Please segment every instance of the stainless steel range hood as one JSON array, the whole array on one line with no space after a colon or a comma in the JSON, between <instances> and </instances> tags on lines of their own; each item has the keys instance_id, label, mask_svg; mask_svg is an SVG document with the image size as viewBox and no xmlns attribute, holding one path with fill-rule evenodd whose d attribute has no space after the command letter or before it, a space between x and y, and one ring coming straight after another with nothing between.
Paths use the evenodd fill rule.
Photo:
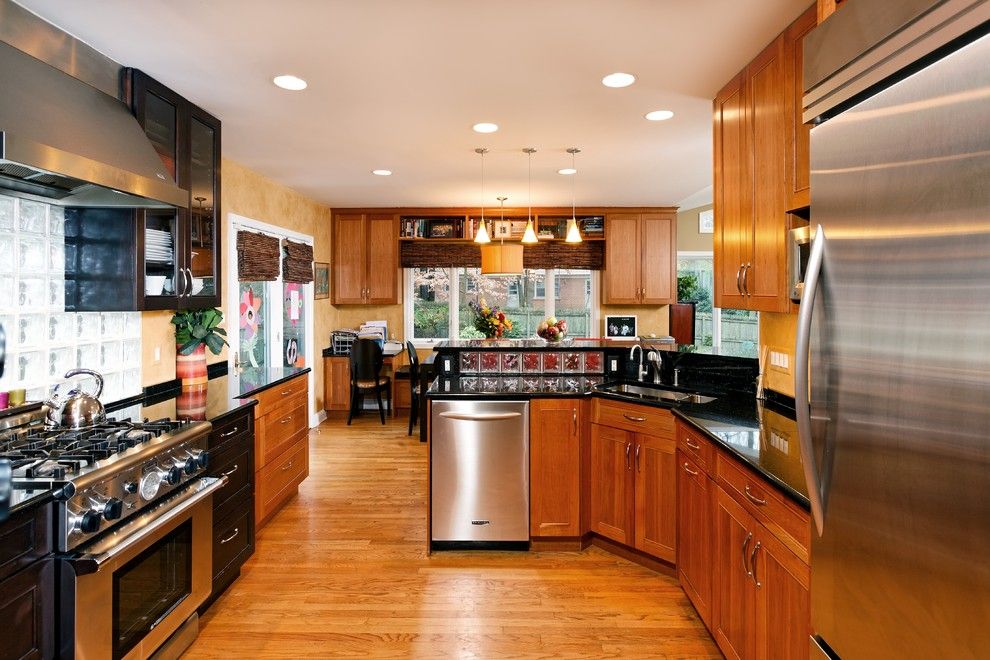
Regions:
<instances>
[{"instance_id":1,"label":"stainless steel range hood","mask_svg":"<svg viewBox=\"0 0 990 660\"><path fill-rule=\"evenodd\" d=\"M5 43L0 43L0 192L37 198L65 206L189 207L189 192L176 186L138 122L122 102Z\"/></svg>"}]
</instances>

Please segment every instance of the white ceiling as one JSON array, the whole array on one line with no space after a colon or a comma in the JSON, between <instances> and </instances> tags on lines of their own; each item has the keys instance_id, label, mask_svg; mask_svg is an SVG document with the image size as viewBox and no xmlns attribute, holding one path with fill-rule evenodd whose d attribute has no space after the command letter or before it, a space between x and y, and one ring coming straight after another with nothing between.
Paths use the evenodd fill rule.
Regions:
<instances>
[{"instance_id":1,"label":"white ceiling","mask_svg":"<svg viewBox=\"0 0 990 660\"><path fill-rule=\"evenodd\" d=\"M711 200L711 100L719 88L810 4L810 0L513 0L482 3L469 0L188 0L68 2L61 0L18 0L21 4L123 64L140 68L222 119L224 155L330 206L472 206L480 203L480 164L474 147L488 146L486 204L495 205L498 194L508 195L507 207L526 205L526 158L521 149L533 145L533 205L570 205L571 179L555 173L571 161L565 148L578 146L577 205L698 205ZM271 85L272 76L290 72L310 82L306 92L286 92ZM613 90L600 85L603 74L626 71L639 78L633 87ZM657 108L675 111L673 120L648 123L642 115ZM491 136L474 133L470 126L479 121L494 121L502 128ZM392 169L391 178L370 175L374 168Z\"/></svg>"}]
</instances>

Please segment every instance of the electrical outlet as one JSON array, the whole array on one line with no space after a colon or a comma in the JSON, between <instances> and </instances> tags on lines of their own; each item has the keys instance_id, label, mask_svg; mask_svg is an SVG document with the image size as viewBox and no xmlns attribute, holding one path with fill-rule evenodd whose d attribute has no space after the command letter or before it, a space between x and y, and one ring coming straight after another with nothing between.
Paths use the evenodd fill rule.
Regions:
<instances>
[{"instance_id":1,"label":"electrical outlet","mask_svg":"<svg viewBox=\"0 0 990 660\"><path fill-rule=\"evenodd\" d=\"M614 373L618 371L618 360L615 358L610 358L609 369L610 373Z\"/></svg>"},{"instance_id":2,"label":"electrical outlet","mask_svg":"<svg viewBox=\"0 0 990 660\"><path fill-rule=\"evenodd\" d=\"M771 350L769 353L769 360L770 366L784 372L789 372L789 356L786 352L775 350Z\"/></svg>"},{"instance_id":3,"label":"electrical outlet","mask_svg":"<svg viewBox=\"0 0 990 660\"><path fill-rule=\"evenodd\" d=\"M444 358L443 363L443 369L444 373L450 373L452 368L451 366L451 362L450 358Z\"/></svg>"},{"instance_id":4,"label":"electrical outlet","mask_svg":"<svg viewBox=\"0 0 990 660\"><path fill-rule=\"evenodd\" d=\"M161 362L161 347L155 345L153 353L153 363L157 364Z\"/></svg>"}]
</instances>

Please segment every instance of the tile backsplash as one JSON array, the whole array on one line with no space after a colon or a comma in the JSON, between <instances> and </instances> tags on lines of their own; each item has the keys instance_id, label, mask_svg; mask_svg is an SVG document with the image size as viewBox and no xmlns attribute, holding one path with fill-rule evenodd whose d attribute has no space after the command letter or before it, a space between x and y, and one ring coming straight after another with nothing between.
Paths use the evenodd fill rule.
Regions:
<instances>
[{"instance_id":1,"label":"tile backsplash","mask_svg":"<svg viewBox=\"0 0 990 660\"><path fill-rule=\"evenodd\" d=\"M0 195L0 321L6 333L6 359L4 375L0 379L0 392L21 387L27 389L27 401L45 400L54 384L62 382L64 373L74 367L85 367L101 372L105 380L103 402L109 402L141 392L141 312L69 313L64 312L64 210L58 206Z\"/></svg>"}]
</instances>

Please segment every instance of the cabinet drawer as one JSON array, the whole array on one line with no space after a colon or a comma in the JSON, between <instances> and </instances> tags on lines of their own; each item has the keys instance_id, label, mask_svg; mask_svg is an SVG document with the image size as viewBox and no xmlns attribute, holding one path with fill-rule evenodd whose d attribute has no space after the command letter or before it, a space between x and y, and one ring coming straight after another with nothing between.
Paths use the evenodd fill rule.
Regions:
<instances>
[{"instance_id":1,"label":"cabinet drawer","mask_svg":"<svg viewBox=\"0 0 990 660\"><path fill-rule=\"evenodd\" d=\"M53 529L52 512L53 505L49 503L37 508L15 513L6 521L0 525L0 579L6 578L52 551L52 533Z\"/></svg>"},{"instance_id":2,"label":"cabinet drawer","mask_svg":"<svg viewBox=\"0 0 990 660\"><path fill-rule=\"evenodd\" d=\"M308 428L307 421L307 407L305 402L295 407L283 409L276 414L266 416L262 421L263 427L259 444L259 460L261 465L266 465L282 453L301 436L305 437Z\"/></svg>"},{"instance_id":3,"label":"cabinet drawer","mask_svg":"<svg viewBox=\"0 0 990 660\"><path fill-rule=\"evenodd\" d=\"M645 434L664 437L673 437L675 428L673 416L669 410L649 407L617 401L595 398L592 403L592 421L599 424Z\"/></svg>"},{"instance_id":4,"label":"cabinet drawer","mask_svg":"<svg viewBox=\"0 0 990 660\"><path fill-rule=\"evenodd\" d=\"M213 499L215 511L236 493L246 486L252 486L254 473L252 442L239 441L226 444L211 454L209 475L218 477L225 474L229 479L228 484L217 493Z\"/></svg>"},{"instance_id":5,"label":"cabinet drawer","mask_svg":"<svg viewBox=\"0 0 990 660\"><path fill-rule=\"evenodd\" d=\"M296 394L308 392L308 374L303 374L288 381L276 385L254 395L258 402L255 413L255 417L261 417L267 414L276 408L283 400Z\"/></svg>"},{"instance_id":6,"label":"cabinet drawer","mask_svg":"<svg viewBox=\"0 0 990 660\"><path fill-rule=\"evenodd\" d=\"M690 458L709 475L714 471L716 450L714 445L697 430L685 424L677 422L677 448Z\"/></svg>"},{"instance_id":7,"label":"cabinet drawer","mask_svg":"<svg viewBox=\"0 0 990 660\"><path fill-rule=\"evenodd\" d=\"M232 515L214 522L213 534L213 576L215 577L237 560L247 558L241 556L249 553L252 543L252 528L253 524L251 507L247 506L233 510Z\"/></svg>"},{"instance_id":8,"label":"cabinet drawer","mask_svg":"<svg viewBox=\"0 0 990 660\"><path fill-rule=\"evenodd\" d=\"M55 607L55 579L54 560L49 558L35 563L10 577L0 581L0 619L3 623L3 641L0 645L0 658L42 659L55 657Z\"/></svg>"},{"instance_id":9,"label":"cabinet drawer","mask_svg":"<svg viewBox=\"0 0 990 660\"><path fill-rule=\"evenodd\" d=\"M810 521L808 513L788 501L765 480L749 471L720 452L717 456L717 475L719 481L730 495L767 527L769 531L783 543L805 563L809 563L810 529Z\"/></svg>"},{"instance_id":10,"label":"cabinet drawer","mask_svg":"<svg viewBox=\"0 0 990 660\"><path fill-rule=\"evenodd\" d=\"M304 436L285 452L258 472L256 487L256 519L259 523L270 516L279 506L295 492L296 488L308 475L308 438Z\"/></svg>"},{"instance_id":11,"label":"cabinet drawer","mask_svg":"<svg viewBox=\"0 0 990 660\"><path fill-rule=\"evenodd\" d=\"M253 420L252 409L248 408L245 412L236 414L213 423L213 428L209 437L209 448L214 449L227 442L236 441L245 435L250 434L253 430Z\"/></svg>"}]
</instances>

